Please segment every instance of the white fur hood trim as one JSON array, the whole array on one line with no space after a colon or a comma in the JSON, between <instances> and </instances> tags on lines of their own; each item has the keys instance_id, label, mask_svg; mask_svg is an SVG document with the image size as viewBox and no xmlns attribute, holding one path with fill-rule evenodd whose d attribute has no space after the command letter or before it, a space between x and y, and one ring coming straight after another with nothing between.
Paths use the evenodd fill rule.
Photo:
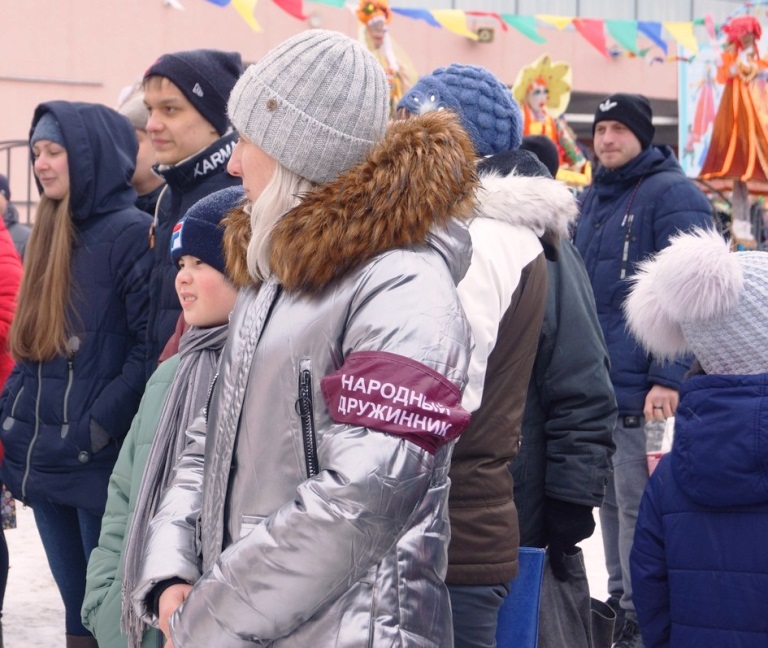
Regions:
<instances>
[{"instance_id":1,"label":"white fur hood trim","mask_svg":"<svg viewBox=\"0 0 768 648\"><path fill-rule=\"evenodd\" d=\"M568 238L568 225L576 219L578 211L577 201L569 189L562 183L547 177L532 177L515 175L514 171L505 177L493 170L480 176L481 186L477 194L478 202L475 215L533 229L541 237L546 230L552 232L559 238Z\"/></svg>"}]
</instances>

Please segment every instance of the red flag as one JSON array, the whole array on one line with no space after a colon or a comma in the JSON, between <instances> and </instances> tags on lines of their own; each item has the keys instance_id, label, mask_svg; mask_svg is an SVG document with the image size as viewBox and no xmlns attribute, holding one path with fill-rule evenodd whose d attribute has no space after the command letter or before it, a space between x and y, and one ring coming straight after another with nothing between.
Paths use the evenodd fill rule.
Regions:
<instances>
[{"instance_id":1,"label":"red flag","mask_svg":"<svg viewBox=\"0 0 768 648\"><path fill-rule=\"evenodd\" d=\"M707 13L704 18L704 22L706 30L709 36L711 41L716 41L716 31L714 22L713 18L711 14Z\"/></svg>"},{"instance_id":2,"label":"red flag","mask_svg":"<svg viewBox=\"0 0 768 648\"><path fill-rule=\"evenodd\" d=\"M292 16L300 20L306 20L307 16L303 12L303 0L274 0L275 4Z\"/></svg>"},{"instance_id":3,"label":"red flag","mask_svg":"<svg viewBox=\"0 0 768 648\"><path fill-rule=\"evenodd\" d=\"M472 16L493 18L499 22L501 27L503 31L508 31L508 27L502 18L500 14L495 12L477 11L464 11L468 16Z\"/></svg>"},{"instance_id":4,"label":"red flag","mask_svg":"<svg viewBox=\"0 0 768 648\"><path fill-rule=\"evenodd\" d=\"M607 49L604 28L604 21L597 19L589 19L575 18L572 23L579 33L594 47L602 54L607 57L609 56Z\"/></svg>"}]
</instances>

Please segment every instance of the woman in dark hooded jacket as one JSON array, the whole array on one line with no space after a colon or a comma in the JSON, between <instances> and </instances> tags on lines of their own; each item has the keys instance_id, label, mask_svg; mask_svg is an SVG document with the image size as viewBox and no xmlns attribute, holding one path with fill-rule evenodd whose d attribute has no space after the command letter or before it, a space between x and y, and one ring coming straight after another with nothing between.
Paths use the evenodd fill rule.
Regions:
<instances>
[{"instance_id":1,"label":"woman in dark hooded jacket","mask_svg":"<svg viewBox=\"0 0 768 648\"><path fill-rule=\"evenodd\" d=\"M121 442L138 407L144 386L149 217L134 207L136 195L130 184L138 146L131 123L114 111L101 105L56 101L39 105L34 113L30 142L41 197L27 251L16 316L10 332L10 348L16 363L1 397L1 437L6 452L0 475L16 498L32 507L48 561L65 604L67 647L95 647L97 643L79 621L88 555L97 544L109 477Z\"/></svg>"}]
</instances>

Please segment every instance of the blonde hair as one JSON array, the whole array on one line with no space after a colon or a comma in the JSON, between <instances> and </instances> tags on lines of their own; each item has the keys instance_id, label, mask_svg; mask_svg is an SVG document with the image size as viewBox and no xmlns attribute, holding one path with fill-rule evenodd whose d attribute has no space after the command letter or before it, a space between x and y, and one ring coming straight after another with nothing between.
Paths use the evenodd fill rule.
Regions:
<instances>
[{"instance_id":1,"label":"blonde hair","mask_svg":"<svg viewBox=\"0 0 768 648\"><path fill-rule=\"evenodd\" d=\"M54 200L42 195L37 209L35 221L25 252L24 271L19 293L17 309L10 330L10 351L16 361L44 361L53 359L66 348L69 328L68 310L71 294L71 278L70 263L74 234L74 226L70 212L69 193L62 200Z\"/></svg>"},{"instance_id":2,"label":"blonde hair","mask_svg":"<svg viewBox=\"0 0 768 648\"><path fill-rule=\"evenodd\" d=\"M281 216L301 202L302 195L314 187L313 183L278 163L272 176L260 195L254 202L251 208L251 235L247 252L247 265L249 274L255 282L260 283L271 274L270 262L271 236L272 229Z\"/></svg>"}]
</instances>

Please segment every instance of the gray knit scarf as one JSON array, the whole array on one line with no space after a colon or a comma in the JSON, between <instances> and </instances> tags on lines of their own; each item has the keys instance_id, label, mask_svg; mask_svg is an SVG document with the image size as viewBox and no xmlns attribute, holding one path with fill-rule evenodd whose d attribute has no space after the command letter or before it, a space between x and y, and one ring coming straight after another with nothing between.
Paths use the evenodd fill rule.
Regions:
<instances>
[{"instance_id":1,"label":"gray knit scarf","mask_svg":"<svg viewBox=\"0 0 768 648\"><path fill-rule=\"evenodd\" d=\"M171 481L175 464L185 445L185 431L203 407L216 371L219 356L227 337L228 325L204 329L192 327L181 337L179 351L180 361L173 380L166 397L144 470L131 523L127 532L123 555L121 632L127 637L129 648L140 648L146 626L136 613L131 602L131 594L137 583L149 524L156 511L162 494Z\"/></svg>"}]
</instances>

